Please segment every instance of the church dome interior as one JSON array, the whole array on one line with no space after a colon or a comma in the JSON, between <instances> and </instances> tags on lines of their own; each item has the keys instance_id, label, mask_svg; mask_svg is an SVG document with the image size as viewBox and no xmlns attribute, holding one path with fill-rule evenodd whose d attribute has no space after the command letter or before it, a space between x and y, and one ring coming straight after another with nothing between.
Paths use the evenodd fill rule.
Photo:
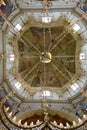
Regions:
<instances>
[{"instance_id":1,"label":"church dome interior","mask_svg":"<svg viewBox=\"0 0 87 130\"><path fill-rule=\"evenodd\" d=\"M87 130L87 0L0 0L0 130L63 130Z\"/></svg>"}]
</instances>

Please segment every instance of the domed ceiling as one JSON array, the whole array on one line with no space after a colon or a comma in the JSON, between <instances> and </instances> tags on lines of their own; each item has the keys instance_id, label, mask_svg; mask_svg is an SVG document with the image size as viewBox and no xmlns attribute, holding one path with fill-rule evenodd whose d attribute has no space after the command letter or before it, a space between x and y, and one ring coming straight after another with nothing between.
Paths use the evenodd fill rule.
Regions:
<instances>
[{"instance_id":1,"label":"domed ceiling","mask_svg":"<svg viewBox=\"0 0 87 130\"><path fill-rule=\"evenodd\" d=\"M20 3L20 0L15 1L10 1L14 4L10 5L12 13L7 12L6 15L1 10L1 17L3 20L1 29L2 35L2 52L0 56L3 70L3 81L1 85L0 91L1 105L1 120L2 124L4 124L6 128L18 130L23 129L30 129L34 130L38 129L42 130L57 129L78 129L82 125L84 125L87 121L86 111L87 105L87 96L86 92L87 82L87 36L87 30L85 24L86 24L83 20L83 15L85 17L85 13L80 17L81 14L75 14L79 11L75 9L78 9L76 5L79 0L73 1L69 1L43 0L32 1L22 0ZM59 6L60 3L61 9Z\"/></svg>"},{"instance_id":2,"label":"domed ceiling","mask_svg":"<svg viewBox=\"0 0 87 130\"><path fill-rule=\"evenodd\" d=\"M47 28L49 27L44 28L38 27L31 27L23 33L23 37L21 36L22 40L23 38L27 38L29 43L25 40L27 45L28 45L28 48L26 48L24 44L19 40L18 43L18 50L19 54L18 63L18 73L22 78L24 81L28 83L30 87L55 87L60 88L64 86L73 76L76 73L75 68L75 57L76 45L76 41L72 34L71 33L67 33L67 35L62 39L59 37L61 32L64 30L65 32L65 26L61 25L62 26L52 27ZM32 43L33 45L30 44Z\"/></svg>"},{"instance_id":3,"label":"domed ceiling","mask_svg":"<svg viewBox=\"0 0 87 130\"><path fill-rule=\"evenodd\" d=\"M34 99L39 99L38 94L42 98L41 94L43 90L47 90L55 93L57 98L56 97L56 101L64 92L67 100L71 95L76 93L79 92L74 90L79 90L79 85L78 85L80 81L78 81L81 77L83 72L83 68L81 68L80 59L80 57L81 47L83 43L82 39L78 33L76 33L74 29L75 27L73 26L77 26L79 30L80 28L77 23L78 19L75 15L70 12L64 12L64 15L61 15L59 11L58 14L60 15L56 17L56 12L52 13L54 14L55 20L51 22L45 23L41 21L37 16L41 14L34 14L33 18L30 16L31 15L26 13L26 15L29 15L27 19L26 24L22 27L19 23L18 26L20 27L19 31L16 27L17 23L16 21L15 30L14 27L10 28L11 32L10 31L9 33L7 29L7 35L6 37L8 42L6 45L7 51L7 55L9 55L9 51L11 51L10 55L10 62L13 55L13 61L11 65L9 61L8 62L9 59L7 59L6 66L7 71L6 69L7 76L14 89L17 90L17 93L20 93L19 89L22 88L21 91L25 91L27 97L25 98L29 98L29 95L32 95ZM71 13L71 16L76 19L76 22L70 23L66 15L67 13L68 17ZM15 78L14 82L11 82L11 80L12 76L14 80ZM15 35L14 33L10 34L14 29ZM18 20L19 19L20 21L20 17L16 19ZM26 17L23 14L22 17ZM12 24L15 24L15 20L13 21L14 23ZM55 97L54 95L54 99L55 101ZM10 49L7 48L10 47ZM49 15L51 14L50 12Z\"/></svg>"}]
</instances>

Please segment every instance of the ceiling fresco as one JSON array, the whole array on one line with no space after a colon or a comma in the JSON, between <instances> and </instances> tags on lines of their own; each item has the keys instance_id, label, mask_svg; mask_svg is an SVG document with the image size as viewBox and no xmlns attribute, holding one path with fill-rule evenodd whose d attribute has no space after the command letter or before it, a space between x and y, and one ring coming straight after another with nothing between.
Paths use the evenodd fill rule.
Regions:
<instances>
[{"instance_id":1,"label":"ceiling fresco","mask_svg":"<svg viewBox=\"0 0 87 130\"><path fill-rule=\"evenodd\" d=\"M74 130L72 129L81 130L87 130L87 29L86 27L87 15L84 11L81 7L81 1L77 0L76 1L70 0L20 0L5 0L1 0L1 2L4 1L6 5L0 5L1 12L0 21L1 28L0 35L0 52L1 50L0 59L0 97L0 130L49 130Z\"/></svg>"},{"instance_id":2,"label":"ceiling fresco","mask_svg":"<svg viewBox=\"0 0 87 130\"><path fill-rule=\"evenodd\" d=\"M64 30L64 26L60 26L56 27L51 27L47 28L35 27L31 27L26 31L24 32L23 37L26 37L37 49L34 49L32 45L26 42L29 48L26 48L24 44L22 42L18 41L19 60L18 63L18 72L24 80L26 82L32 87L38 87L42 86L51 87L63 87L71 78L75 73L75 56L76 46L76 42L74 38L71 33L68 32L61 42L59 42L59 37L60 33ZM37 51L38 49L39 51Z\"/></svg>"}]
</instances>

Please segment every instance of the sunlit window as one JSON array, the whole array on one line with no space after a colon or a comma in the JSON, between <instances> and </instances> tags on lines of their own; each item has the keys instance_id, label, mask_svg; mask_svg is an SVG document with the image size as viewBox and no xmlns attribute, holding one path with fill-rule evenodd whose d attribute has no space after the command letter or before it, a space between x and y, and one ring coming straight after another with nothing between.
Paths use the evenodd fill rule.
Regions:
<instances>
[{"instance_id":1,"label":"sunlit window","mask_svg":"<svg viewBox=\"0 0 87 130\"><path fill-rule=\"evenodd\" d=\"M21 85L22 86L20 82L16 82L15 85L16 88L19 89L20 89Z\"/></svg>"},{"instance_id":2,"label":"sunlit window","mask_svg":"<svg viewBox=\"0 0 87 130\"><path fill-rule=\"evenodd\" d=\"M15 25L15 30L16 28L19 32L22 28L21 25L19 23Z\"/></svg>"},{"instance_id":3,"label":"sunlit window","mask_svg":"<svg viewBox=\"0 0 87 130\"><path fill-rule=\"evenodd\" d=\"M80 60L84 60L85 58L85 54L84 53L80 53Z\"/></svg>"},{"instance_id":4,"label":"sunlit window","mask_svg":"<svg viewBox=\"0 0 87 130\"><path fill-rule=\"evenodd\" d=\"M74 91L78 89L79 87L80 86L76 83L73 83L71 86L72 90Z\"/></svg>"},{"instance_id":5,"label":"sunlit window","mask_svg":"<svg viewBox=\"0 0 87 130\"><path fill-rule=\"evenodd\" d=\"M50 91L43 91L42 94L42 96L50 96Z\"/></svg>"},{"instance_id":6,"label":"sunlit window","mask_svg":"<svg viewBox=\"0 0 87 130\"><path fill-rule=\"evenodd\" d=\"M74 24L73 26L73 30L77 32L80 28L81 27L77 24Z\"/></svg>"},{"instance_id":7,"label":"sunlit window","mask_svg":"<svg viewBox=\"0 0 87 130\"><path fill-rule=\"evenodd\" d=\"M10 61L14 61L14 54L11 54L10 57Z\"/></svg>"},{"instance_id":8,"label":"sunlit window","mask_svg":"<svg viewBox=\"0 0 87 130\"><path fill-rule=\"evenodd\" d=\"M51 21L51 17L42 17L42 22L45 23L50 23Z\"/></svg>"}]
</instances>

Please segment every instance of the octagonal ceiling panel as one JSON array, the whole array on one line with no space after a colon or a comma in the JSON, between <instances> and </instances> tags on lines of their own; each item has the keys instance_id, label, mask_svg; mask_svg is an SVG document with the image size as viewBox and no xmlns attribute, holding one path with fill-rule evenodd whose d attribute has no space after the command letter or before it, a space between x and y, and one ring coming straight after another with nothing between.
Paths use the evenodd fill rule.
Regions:
<instances>
[{"instance_id":1,"label":"octagonal ceiling panel","mask_svg":"<svg viewBox=\"0 0 87 130\"><path fill-rule=\"evenodd\" d=\"M6 51L8 57L6 63L6 72L8 79L13 87L18 93L20 95L23 97L36 99L41 98L42 100L42 91L45 90L51 91L53 97L49 97L54 100L58 100L59 98L63 99L67 99L79 91L80 85L82 88L80 81L82 70L80 69L79 58L79 53L81 48L82 41L78 40L79 39L77 33L73 32L73 27L69 28L68 26L69 26L68 18L64 16L63 17L59 11L58 13L58 17L57 21L52 22L48 24L44 23L41 23L41 22L34 19L33 23L28 21L21 30L14 35L11 32L7 33L7 39L8 43L6 45L7 53ZM66 12L66 15L71 15L71 18L74 17L71 13L72 12ZM85 85L85 77L81 77L84 81L84 85L83 86ZM29 15L29 20L31 20L30 14L26 14ZM15 21L13 25L17 25ZM14 56L13 60L12 60L11 56ZM64 14L65 16L65 12L63 12ZM56 13L54 13L55 15L56 17ZM75 20L76 20L76 16L75 16ZM20 22L20 18L18 18L19 20ZM80 78L77 77L80 76ZM10 62L9 60L10 57Z\"/></svg>"},{"instance_id":2,"label":"octagonal ceiling panel","mask_svg":"<svg viewBox=\"0 0 87 130\"><path fill-rule=\"evenodd\" d=\"M22 40L24 36L28 40L28 44L26 40L26 43L29 48L26 48L24 44L22 42L18 41L19 60L18 62L19 64L18 68L18 72L21 76L25 82L26 82L32 87L39 87L43 86L48 87L63 87L71 78L75 73L75 58L76 42L73 36L69 33L62 39L59 36L61 32L62 32L64 28L63 26L58 26L60 27L44 28L34 27L30 27L23 35ZM34 46L34 47L30 44L32 43ZM59 41L60 39L60 43Z\"/></svg>"}]
</instances>

